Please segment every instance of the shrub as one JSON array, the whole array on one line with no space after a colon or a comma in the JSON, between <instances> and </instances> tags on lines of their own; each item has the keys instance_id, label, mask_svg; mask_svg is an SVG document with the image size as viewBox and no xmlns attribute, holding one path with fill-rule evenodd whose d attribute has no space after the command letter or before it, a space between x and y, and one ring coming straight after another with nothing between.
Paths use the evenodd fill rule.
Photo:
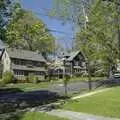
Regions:
<instances>
[{"instance_id":1,"label":"shrub","mask_svg":"<svg viewBox=\"0 0 120 120\"><path fill-rule=\"evenodd\" d=\"M2 79L0 79L0 87L4 86L4 83Z\"/></svg>"},{"instance_id":2,"label":"shrub","mask_svg":"<svg viewBox=\"0 0 120 120\"><path fill-rule=\"evenodd\" d=\"M27 82L32 83L38 83L39 79L38 81L38 77L33 74L29 74L27 78Z\"/></svg>"},{"instance_id":3,"label":"shrub","mask_svg":"<svg viewBox=\"0 0 120 120\"><path fill-rule=\"evenodd\" d=\"M6 71L3 75L2 81L3 79L4 84L12 83L14 80L14 78L12 72L7 71L7 73Z\"/></svg>"}]
</instances>

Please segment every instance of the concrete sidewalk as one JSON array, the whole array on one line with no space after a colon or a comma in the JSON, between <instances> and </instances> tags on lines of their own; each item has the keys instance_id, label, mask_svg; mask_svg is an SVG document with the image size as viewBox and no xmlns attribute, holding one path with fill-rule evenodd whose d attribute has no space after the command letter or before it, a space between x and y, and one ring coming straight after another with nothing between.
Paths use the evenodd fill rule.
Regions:
<instances>
[{"instance_id":1,"label":"concrete sidewalk","mask_svg":"<svg viewBox=\"0 0 120 120\"><path fill-rule=\"evenodd\" d=\"M120 120L120 119L116 118L112 118L99 116L87 114L83 113L70 111L62 110L53 110L49 112L46 112L47 114L56 116L60 117L67 118L70 120Z\"/></svg>"}]
</instances>

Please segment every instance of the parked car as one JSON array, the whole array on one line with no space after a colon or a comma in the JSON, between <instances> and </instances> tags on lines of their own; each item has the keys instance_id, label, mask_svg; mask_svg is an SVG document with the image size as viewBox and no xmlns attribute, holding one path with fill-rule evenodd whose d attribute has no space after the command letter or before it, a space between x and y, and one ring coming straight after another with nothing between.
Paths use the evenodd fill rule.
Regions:
<instances>
[{"instance_id":1,"label":"parked car","mask_svg":"<svg viewBox=\"0 0 120 120\"><path fill-rule=\"evenodd\" d=\"M113 77L116 79L120 79L120 72L115 72L117 73L114 73Z\"/></svg>"}]
</instances>

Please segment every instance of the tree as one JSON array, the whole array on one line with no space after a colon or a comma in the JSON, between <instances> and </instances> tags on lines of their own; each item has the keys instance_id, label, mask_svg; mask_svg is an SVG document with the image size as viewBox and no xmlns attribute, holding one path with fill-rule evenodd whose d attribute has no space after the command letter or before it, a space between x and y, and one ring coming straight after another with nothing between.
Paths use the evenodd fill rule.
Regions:
<instances>
[{"instance_id":1,"label":"tree","mask_svg":"<svg viewBox=\"0 0 120 120\"><path fill-rule=\"evenodd\" d=\"M9 71L8 71L4 73L2 79L4 83L5 84L6 84L14 82L14 80L13 73Z\"/></svg>"},{"instance_id":2,"label":"tree","mask_svg":"<svg viewBox=\"0 0 120 120\"><path fill-rule=\"evenodd\" d=\"M55 0L55 5L53 6L55 6L52 12L53 14L53 16L57 16L58 18L62 18L63 21L67 21L65 20L71 21L74 27L78 29L77 30L86 28L86 24L88 20L87 14L89 14L89 10L94 0L73 0L75 1L71 0L63 0L59 1ZM91 67L89 63L89 60L87 60L87 68L89 80L89 87L91 90L91 80L90 69L88 68L92 68Z\"/></svg>"},{"instance_id":3,"label":"tree","mask_svg":"<svg viewBox=\"0 0 120 120\"><path fill-rule=\"evenodd\" d=\"M109 77L110 70L111 72L114 66L115 66L119 51L118 48L119 48L118 45L116 21L116 14L117 16L116 8L115 4L110 2L106 2L99 0L94 4L94 5L89 16L89 22L87 25L87 29L80 31L78 35L79 36L77 40L77 45L79 45L78 48L81 48L88 57L88 61L101 61L101 65L103 66L104 70Z\"/></svg>"},{"instance_id":4,"label":"tree","mask_svg":"<svg viewBox=\"0 0 120 120\"><path fill-rule=\"evenodd\" d=\"M54 48L54 38L47 28L46 27L44 23L39 19L35 16L34 16L32 12L29 12L22 9L18 6L15 10L16 12L14 13L12 18L8 25L7 31L6 34L6 40L5 42L9 45L7 46L18 48L26 49L34 51L39 51L45 55L45 54L49 54L49 53L53 52Z\"/></svg>"},{"instance_id":5,"label":"tree","mask_svg":"<svg viewBox=\"0 0 120 120\"><path fill-rule=\"evenodd\" d=\"M70 76L69 75L65 75L63 80L65 91L65 95L69 94L68 93L68 83L70 80Z\"/></svg>"},{"instance_id":6,"label":"tree","mask_svg":"<svg viewBox=\"0 0 120 120\"><path fill-rule=\"evenodd\" d=\"M103 71L104 73L105 75L109 75L110 71L112 71L115 65L118 58L119 49L120 43L120 26L119 22L120 18L120 1L118 0L96 0L98 1L93 0L89 1L90 0L74 0L76 1L68 0L62 0L58 3L61 4L56 7L59 8L57 13L60 13L57 15L62 15L60 14L62 11L63 15L59 17L61 17L70 19L73 23L77 23L77 29L79 25L79 27L78 32L76 36L76 48L82 50L84 53L86 57L87 63L87 69L89 78L89 82L90 84L92 73L93 75L93 69L96 73L96 70L102 72ZM92 63L97 63L97 64L96 68ZM89 87L91 90L91 86L89 83ZM101 65L103 70L101 71L101 66L100 68Z\"/></svg>"},{"instance_id":7,"label":"tree","mask_svg":"<svg viewBox=\"0 0 120 120\"><path fill-rule=\"evenodd\" d=\"M51 16L56 17L59 19L63 20L64 21L71 21L73 24L74 25L77 27L84 27L85 22L86 22L85 20L87 16L85 15L89 14L89 9L94 0L63 0L57 1L59 0L54 0L54 5L52 6L54 6L51 11Z\"/></svg>"},{"instance_id":8,"label":"tree","mask_svg":"<svg viewBox=\"0 0 120 120\"><path fill-rule=\"evenodd\" d=\"M0 0L0 38L2 41L5 37L5 27L7 24L9 16L10 18L11 13L10 9L11 1L9 0Z\"/></svg>"}]
</instances>

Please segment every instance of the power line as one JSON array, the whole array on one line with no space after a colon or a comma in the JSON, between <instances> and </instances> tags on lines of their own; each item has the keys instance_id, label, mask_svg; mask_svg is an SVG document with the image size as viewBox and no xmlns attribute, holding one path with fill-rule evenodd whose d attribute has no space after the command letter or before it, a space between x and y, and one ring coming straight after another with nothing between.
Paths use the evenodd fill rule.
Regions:
<instances>
[{"instance_id":1,"label":"power line","mask_svg":"<svg viewBox=\"0 0 120 120\"><path fill-rule=\"evenodd\" d=\"M72 37L71 34L67 33L66 32L53 29L46 29L50 32L53 33L57 33L65 35L65 37L72 39L75 39L73 35ZM62 18L56 17L58 16L53 17L48 14L41 12L37 12L33 11L35 14L48 17L52 19L60 20L64 20ZM70 46L69 43L70 42L68 42L65 40L63 41L66 47ZM69 19L66 21L70 21L69 22L73 20Z\"/></svg>"},{"instance_id":2,"label":"power line","mask_svg":"<svg viewBox=\"0 0 120 120\"><path fill-rule=\"evenodd\" d=\"M48 31L57 33L66 35L67 36L70 38L72 38L74 37L69 34L65 32L57 30L49 29L48 30Z\"/></svg>"},{"instance_id":3,"label":"power line","mask_svg":"<svg viewBox=\"0 0 120 120\"><path fill-rule=\"evenodd\" d=\"M70 38L74 39L73 36L72 36L69 34L63 31L61 31L53 29L49 29L47 30L51 32L54 33L52 32L56 33L63 34L69 37ZM63 20L57 17L51 17L50 15L40 12L35 12L35 11L33 12L42 16L46 16L52 18L52 19Z\"/></svg>"}]
</instances>

